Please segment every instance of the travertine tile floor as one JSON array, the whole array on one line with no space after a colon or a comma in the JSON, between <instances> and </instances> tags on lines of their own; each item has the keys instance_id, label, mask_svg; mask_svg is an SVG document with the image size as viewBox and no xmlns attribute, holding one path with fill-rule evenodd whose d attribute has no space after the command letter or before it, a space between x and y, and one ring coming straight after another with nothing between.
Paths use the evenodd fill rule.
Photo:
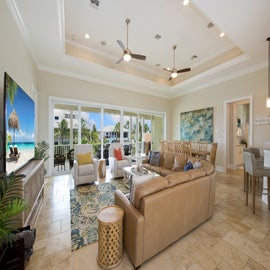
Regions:
<instances>
[{"instance_id":1,"label":"travertine tile floor","mask_svg":"<svg viewBox=\"0 0 270 270\"><path fill-rule=\"evenodd\" d=\"M259 196L256 200L256 215L252 214L251 204L246 208L243 187L243 171L235 171L225 174L217 173L215 211L212 218L153 258L143 264L140 269L145 270L156 269L187 270L234 270L238 269L249 270L263 270L270 269L270 212ZM96 262L98 244L94 243L71 253L70 226L69 190L74 187L71 175L63 175L46 179L44 201L35 225L37 229L37 237L34 249L34 253L26 266L26 270L36 270L63 269L68 270L101 269ZM128 270L133 268L125 252L122 262L116 269ZM109 176L107 172L107 178L99 181L109 181Z\"/></svg>"}]
</instances>

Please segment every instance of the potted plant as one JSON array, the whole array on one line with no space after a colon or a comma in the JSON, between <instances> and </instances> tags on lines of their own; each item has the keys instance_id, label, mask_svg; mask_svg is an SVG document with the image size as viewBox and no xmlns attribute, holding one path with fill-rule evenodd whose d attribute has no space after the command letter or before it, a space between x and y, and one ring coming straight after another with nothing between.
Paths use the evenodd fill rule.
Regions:
<instances>
[{"instance_id":1,"label":"potted plant","mask_svg":"<svg viewBox=\"0 0 270 270\"><path fill-rule=\"evenodd\" d=\"M7 176L4 172L0 176L0 267L4 262L5 258L8 253L8 249L12 248L15 245L17 230L20 226L20 220L19 215L27 208L23 199L21 196L21 178L12 173Z\"/></svg>"},{"instance_id":2,"label":"potted plant","mask_svg":"<svg viewBox=\"0 0 270 270\"><path fill-rule=\"evenodd\" d=\"M13 233L19 226L21 220L17 217L27 208L23 199L21 196L22 192L21 187L21 178L16 176L14 172L7 176L4 172L0 178L0 246L12 244L14 233Z\"/></svg>"},{"instance_id":3,"label":"potted plant","mask_svg":"<svg viewBox=\"0 0 270 270\"><path fill-rule=\"evenodd\" d=\"M34 157L36 159L44 159L44 163L49 157L48 153L49 145L46 141L43 140L42 142L38 142L35 144Z\"/></svg>"}]
</instances>

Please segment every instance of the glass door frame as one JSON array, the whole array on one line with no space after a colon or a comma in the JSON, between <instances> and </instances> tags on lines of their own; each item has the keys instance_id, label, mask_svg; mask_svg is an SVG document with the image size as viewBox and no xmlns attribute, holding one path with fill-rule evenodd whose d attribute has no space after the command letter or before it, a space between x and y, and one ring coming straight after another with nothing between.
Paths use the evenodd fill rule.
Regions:
<instances>
[{"instance_id":1,"label":"glass door frame","mask_svg":"<svg viewBox=\"0 0 270 270\"><path fill-rule=\"evenodd\" d=\"M91 102L87 102L83 100L76 100L67 98L63 98L50 96L49 99L49 143L50 147L49 148L49 153L50 157L53 157L53 153L54 149L53 145L54 139L53 122L54 108L55 104L60 103L76 106L78 106L78 118L81 114L81 106L100 108L101 118L101 124L100 122L101 130L100 134L101 138L101 146L102 156L104 151L103 147L104 141L103 143L104 119L104 110L120 110L120 142L124 143L123 129L124 123L124 112L128 112L136 114L136 142L135 155L138 155L139 147L138 137L139 131L139 118L140 114L150 115L155 116L160 116L163 120L163 139L167 138L166 137L166 114L165 112L145 110L143 109L125 107ZM48 174L52 176L53 168L53 158L50 158L48 164ZM80 141L80 128L78 128L78 144ZM80 125L80 121L78 121L78 126Z\"/></svg>"}]
</instances>

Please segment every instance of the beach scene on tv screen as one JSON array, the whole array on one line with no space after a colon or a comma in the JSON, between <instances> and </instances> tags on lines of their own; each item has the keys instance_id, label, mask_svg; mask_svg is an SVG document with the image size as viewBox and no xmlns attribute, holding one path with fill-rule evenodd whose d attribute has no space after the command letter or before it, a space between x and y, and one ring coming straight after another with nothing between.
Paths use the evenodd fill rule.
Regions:
<instances>
[{"instance_id":1,"label":"beach scene on tv screen","mask_svg":"<svg viewBox=\"0 0 270 270\"><path fill-rule=\"evenodd\" d=\"M16 170L21 167L34 157L35 135L34 137L35 125L35 107L34 102L20 87L12 78L7 75L5 83L6 87L6 172L9 173Z\"/></svg>"}]
</instances>

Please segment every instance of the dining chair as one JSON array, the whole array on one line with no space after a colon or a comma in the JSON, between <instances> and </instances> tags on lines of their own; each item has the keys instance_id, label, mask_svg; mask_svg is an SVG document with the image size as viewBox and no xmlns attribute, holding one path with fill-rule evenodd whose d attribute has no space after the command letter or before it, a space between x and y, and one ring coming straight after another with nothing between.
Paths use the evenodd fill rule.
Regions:
<instances>
[{"instance_id":1,"label":"dining chair","mask_svg":"<svg viewBox=\"0 0 270 270\"><path fill-rule=\"evenodd\" d=\"M269 190L270 180L270 168L260 166L260 163L256 163L256 160L254 154L250 152L245 151L243 152L244 160L245 172L247 173L245 181L247 182L245 183L246 191L245 189L246 195L246 205L248 205L248 194L251 190L252 194L253 204L253 214L255 214L255 195L258 194L263 195L267 195L268 203L268 209L270 209L270 194ZM265 190L263 187L263 177L267 177L267 187Z\"/></svg>"}]
</instances>

